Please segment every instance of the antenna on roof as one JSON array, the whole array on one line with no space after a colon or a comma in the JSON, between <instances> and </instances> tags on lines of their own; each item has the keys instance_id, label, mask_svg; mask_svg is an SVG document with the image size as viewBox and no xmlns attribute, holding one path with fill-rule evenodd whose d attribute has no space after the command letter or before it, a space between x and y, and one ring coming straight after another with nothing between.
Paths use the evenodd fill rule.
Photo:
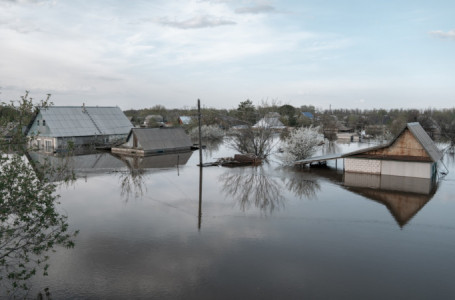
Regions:
<instances>
[{"instance_id":1,"label":"antenna on roof","mask_svg":"<svg viewBox=\"0 0 455 300\"><path fill-rule=\"evenodd\" d=\"M86 113L85 103L83 103L82 108L82 112L85 113Z\"/></svg>"}]
</instances>

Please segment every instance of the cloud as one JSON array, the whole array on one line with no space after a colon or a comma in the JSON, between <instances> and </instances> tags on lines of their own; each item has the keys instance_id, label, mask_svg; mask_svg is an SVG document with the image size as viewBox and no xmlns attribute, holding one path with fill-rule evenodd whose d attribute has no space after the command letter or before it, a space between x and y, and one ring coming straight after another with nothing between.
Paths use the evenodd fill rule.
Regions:
<instances>
[{"instance_id":1,"label":"cloud","mask_svg":"<svg viewBox=\"0 0 455 300\"><path fill-rule=\"evenodd\" d=\"M201 16L195 17L182 21L171 21L166 18L160 20L158 23L167 26L183 29L193 29L200 28L215 27L227 25L235 25L236 22L216 17L209 16L205 15L206 16Z\"/></svg>"},{"instance_id":2,"label":"cloud","mask_svg":"<svg viewBox=\"0 0 455 300\"><path fill-rule=\"evenodd\" d=\"M445 39L450 39L455 40L455 29L453 29L446 32L439 30L435 31L431 31L430 34L435 37Z\"/></svg>"},{"instance_id":3,"label":"cloud","mask_svg":"<svg viewBox=\"0 0 455 300\"><path fill-rule=\"evenodd\" d=\"M235 12L238 14L252 14L269 13L274 12L277 10L275 8L269 5L257 5L255 6L243 7L235 9Z\"/></svg>"}]
</instances>

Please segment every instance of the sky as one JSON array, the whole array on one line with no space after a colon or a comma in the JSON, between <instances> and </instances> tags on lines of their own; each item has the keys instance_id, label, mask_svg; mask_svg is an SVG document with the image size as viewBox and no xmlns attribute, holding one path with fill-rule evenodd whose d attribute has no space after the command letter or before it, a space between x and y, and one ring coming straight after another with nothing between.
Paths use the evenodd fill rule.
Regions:
<instances>
[{"instance_id":1,"label":"sky","mask_svg":"<svg viewBox=\"0 0 455 300\"><path fill-rule=\"evenodd\" d=\"M378 1L350 0L263 0L92 0L0 0L0 101L18 100L28 90L34 100L44 99L49 92L54 105L118 106L123 109L137 109L163 105L167 108L193 108L200 98L203 107L235 109L240 102L249 99L256 105L267 103L289 104L294 106L311 105L321 109L346 108L370 109L375 108L451 108L455 106L455 1L388 0Z\"/></svg>"}]
</instances>

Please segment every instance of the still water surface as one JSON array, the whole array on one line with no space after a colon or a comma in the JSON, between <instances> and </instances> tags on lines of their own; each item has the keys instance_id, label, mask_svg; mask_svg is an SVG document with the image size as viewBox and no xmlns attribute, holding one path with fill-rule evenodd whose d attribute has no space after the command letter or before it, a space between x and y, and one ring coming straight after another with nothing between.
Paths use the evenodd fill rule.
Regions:
<instances>
[{"instance_id":1,"label":"still water surface","mask_svg":"<svg viewBox=\"0 0 455 300\"><path fill-rule=\"evenodd\" d=\"M445 160L450 172L435 185L413 193L388 191L355 186L361 179L345 179L352 183L346 185L342 170L342 161L331 162L328 169L291 169L280 167L275 158L261 167L226 168L210 167L203 169L201 207L199 201L199 179L198 152L179 158L180 167L173 167L176 157L147 161L122 161L108 154L82 158L86 163L85 170L79 170L80 177L73 185L60 187L59 191L62 211L66 213L72 230L80 230L74 249L59 249L51 255L49 277L35 276L32 286L37 290L47 287L54 299L411 299L450 299L455 297L455 217L455 169L452 157L446 156ZM204 161L212 161L218 157L233 155L233 151L219 144L215 149L204 150ZM336 151L345 151L359 145L334 145ZM364 178L371 188L377 178ZM138 165L144 169L139 172L132 172ZM428 182L413 185L419 187ZM412 189L413 183L405 183Z\"/></svg>"}]
</instances>

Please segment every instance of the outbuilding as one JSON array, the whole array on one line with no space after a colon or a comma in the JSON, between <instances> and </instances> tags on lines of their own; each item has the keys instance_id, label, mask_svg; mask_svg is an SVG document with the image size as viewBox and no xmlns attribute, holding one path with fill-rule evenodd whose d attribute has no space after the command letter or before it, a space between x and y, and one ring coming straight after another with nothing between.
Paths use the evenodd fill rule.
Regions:
<instances>
[{"instance_id":1,"label":"outbuilding","mask_svg":"<svg viewBox=\"0 0 455 300\"><path fill-rule=\"evenodd\" d=\"M356 151L343 155L345 172L365 173L372 174L400 176L423 178L432 178L436 171L437 162L441 159L443 154L438 148L419 123L408 123L406 127L389 143Z\"/></svg>"},{"instance_id":2,"label":"outbuilding","mask_svg":"<svg viewBox=\"0 0 455 300\"><path fill-rule=\"evenodd\" d=\"M123 154L146 155L158 154L172 152L190 151L192 146L191 140L188 134L187 135L183 129L179 127L171 128L167 128L132 128L127 138L127 142L121 146L112 148L113 153Z\"/></svg>"}]
</instances>

